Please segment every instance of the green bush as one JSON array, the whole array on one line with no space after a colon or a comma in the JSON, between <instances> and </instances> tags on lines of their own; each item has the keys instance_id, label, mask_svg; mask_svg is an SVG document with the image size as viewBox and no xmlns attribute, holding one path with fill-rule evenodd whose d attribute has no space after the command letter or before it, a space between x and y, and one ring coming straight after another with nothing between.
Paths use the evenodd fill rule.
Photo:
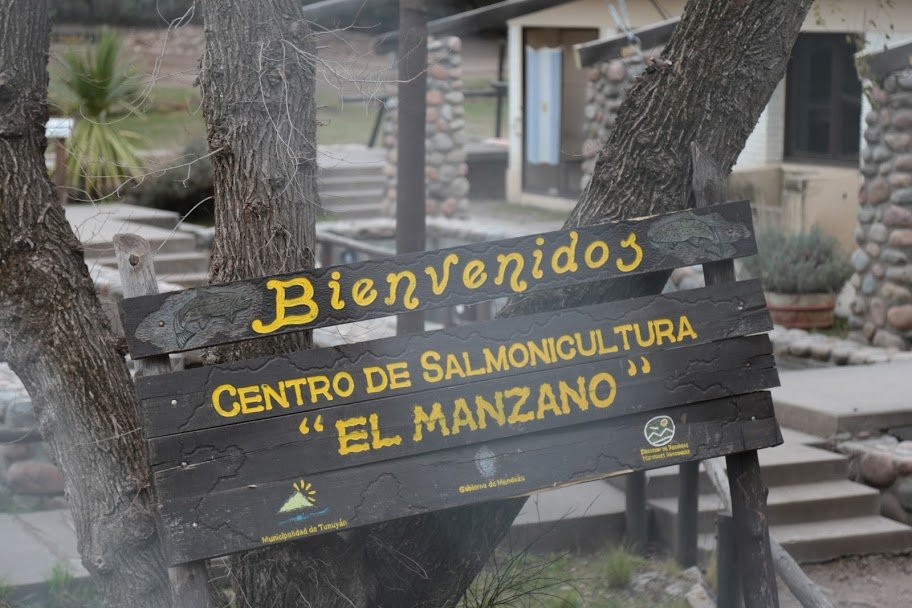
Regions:
<instances>
[{"instance_id":1,"label":"green bush","mask_svg":"<svg viewBox=\"0 0 912 608\"><path fill-rule=\"evenodd\" d=\"M103 32L97 44L79 52L71 50L64 53L62 58L63 68L54 72L50 88L54 105L65 114L76 118L69 144L70 151L67 166L68 183L90 196L104 196L113 192L129 178L138 177L143 171L134 146L140 136L118 127L119 119L130 114L139 114L141 110L135 105L139 92L140 81L137 74L123 64L122 57L122 39L110 32Z\"/></svg>"},{"instance_id":2,"label":"green bush","mask_svg":"<svg viewBox=\"0 0 912 608\"><path fill-rule=\"evenodd\" d=\"M212 167L206 143L201 139L190 144L185 150L179 162L180 166L170 169L159 175L148 177L139 188L137 194L137 203L144 206L176 212L190 220L207 223L212 221L214 207L212 199L213 193L213 182Z\"/></svg>"},{"instance_id":3,"label":"green bush","mask_svg":"<svg viewBox=\"0 0 912 608\"><path fill-rule=\"evenodd\" d=\"M743 268L750 276L761 279L765 291L784 293L837 293L852 274L852 268L835 238L823 235L819 228L815 226L809 232L793 234L773 229L759 230L757 237L759 255L745 260Z\"/></svg>"}]
</instances>

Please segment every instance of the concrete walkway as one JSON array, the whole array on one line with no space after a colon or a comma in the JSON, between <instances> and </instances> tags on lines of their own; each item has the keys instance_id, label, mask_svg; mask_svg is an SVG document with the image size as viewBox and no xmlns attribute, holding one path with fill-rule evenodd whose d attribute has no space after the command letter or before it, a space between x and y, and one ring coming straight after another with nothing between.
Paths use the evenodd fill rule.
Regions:
<instances>
[{"instance_id":1,"label":"concrete walkway","mask_svg":"<svg viewBox=\"0 0 912 608\"><path fill-rule=\"evenodd\" d=\"M825 368L809 370L780 372L781 387L772 390L777 419L782 426L823 437L829 437L842 432L858 433L865 431L875 432L912 425L912 393L910 379L912 372L912 361L904 360L884 364Z\"/></svg>"},{"instance_id":2,"label":"concrete walkway","mask_svg":"<svg viewBox=\"0 0 912 608\"><path fill-rule=\"evenodd\" d=\"M88 573L83 567L77 550L76 535L71 516L68 509L19 514L0 513L0 582L13 588L9 600L16 601L41 592L55 568L66 568L75 579L88 577Z\"/></svg>"}]
</instances>

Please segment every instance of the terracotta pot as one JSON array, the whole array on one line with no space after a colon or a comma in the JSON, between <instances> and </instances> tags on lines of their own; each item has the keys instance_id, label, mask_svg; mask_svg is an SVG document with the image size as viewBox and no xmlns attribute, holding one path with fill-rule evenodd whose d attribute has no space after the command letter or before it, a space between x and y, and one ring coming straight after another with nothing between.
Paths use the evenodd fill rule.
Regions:
<instances>
[{"instance_id":1,"label":"terracotta pot","mask_svg":"<svg viewBox=\"0 0 912 608\"><path fill-rule=\"evenodd\" d=\"M791 294L767 292L765 294L767 305L774 323L790 328L810 329L815 328L830 328L834 323L834 311L837 295L828 293Z\"/></svg>"}]
</instances>

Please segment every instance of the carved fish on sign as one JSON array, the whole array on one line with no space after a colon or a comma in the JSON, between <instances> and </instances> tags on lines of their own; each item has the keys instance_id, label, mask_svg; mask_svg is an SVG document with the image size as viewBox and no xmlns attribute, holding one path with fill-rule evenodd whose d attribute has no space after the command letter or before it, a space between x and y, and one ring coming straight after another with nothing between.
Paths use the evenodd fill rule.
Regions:
<instances>
[{"instance_id":1,"label":"carved fish on sign","mask_svg":"<svg viewBox=\"0 0 912 608\"><path fill-rule=\"evenodd\" d=\"M255 304L259 301L259 293L254 287L241 285L229 292L202 289L180 292L172 297L157 311L146 317L138 326L136 334L139 339L167 349L174 344L181 348L185 348L195 340L200 343L233 327L240 317L251 317L243 320L248 325L254 315Z\"/></svg>"},{"instance_id":2,"label":"carved fish on sign","mask_svg":"<svg viewBox=\"0 0 912 608\"><path fill-rule=\"evenodd\" d=\"M744 224L727 220L719 214L697 215L692 213L659 219L648 231L648 240L659 250L668 255L675 255L685 263L692 263L707 252L722 257L732 256L736 250L732 243L751 236L750 229Z\"/></svg>"}]
</instances>

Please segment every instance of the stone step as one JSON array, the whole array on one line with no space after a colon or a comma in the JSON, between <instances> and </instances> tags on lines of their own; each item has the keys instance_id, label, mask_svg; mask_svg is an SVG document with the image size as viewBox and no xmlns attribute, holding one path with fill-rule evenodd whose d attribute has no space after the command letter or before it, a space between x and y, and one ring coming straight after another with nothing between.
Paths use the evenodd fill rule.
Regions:
<instances>
[{"instance_id":1,"label":"stone step","mask_svg":"<svg viewBox=\"0 0 912 608\"><path fill-rule=\"evenodd\" d=\"M767 486L772 487L803 483L846 479L848 462L847 457L824 450L801 444L786 443L779 446L758 451L762 476ZM669 498L678 495L678 468L674 466L647 471L647 499ZM711 494L715 491L701 466L699 490L701 494ZM625 487L625 477L611 478L611 484L621 489Z\"/></svg>"},{"instance_id":2,"label":"stone step","mask_svg":"<svg viewBox=\"0 0 912 608\"><path fill-rule=\"evenodd\" d=\"M377 202L359 203L338 203L328 206L324 204L323 208L321 211L322 217L330 221L357 219L368 219L382 217L382 205L377 198Z\"/></svg>"},{"instance_id":3,"label":"stone step","mask_svg":"<svg viewBox=\"0 0 912 608\"><path fill-rule=\"evenodd\" d=\"M912 527L902 524L881 516L867 516L774 526L770 530L771 535L800 563L822 562L854 555L902 553L912 548ZM715 545L715 537L711 534L701 534L698 541L701 561L707 561Z\"/></svg>"},{"instance_id":4,"label":"stone step","mask_svg":"<svg viewBox=\"0 0 912 608\"><path fill-rule=\"evenodd\" d=\"M379 206L382 202L384 194L382 189L372 188L348 188L350 189L336 191L330 194L321 194L320 200L324 209L329 210L333 210L340 206L355 204L373 204Z\"/></svg>"},{"instance_id":5,"label":"stone step","mask_svg":"<svg viewBox=\"0 0 912 608\"><path fill-rule=\"evenodd\" d=\"M528 547L540 552L555 552L568 551L581 552L597 550L620 540L626 527L624 494L601 480L546 491L531 495L512 524L509 539L513 547Z\"/></svg>"},{"instance_id":6,"label":"stone step","mask_svg":"<svg viewBox=\"0 0 912 608\"><path fill-rule=\"evenodd\" d=\"M776 486L770 489L768 500L768 513L771 526L801 523L824 519L833 519L879 515L880 494L876 489L846 480L837 480L815 483ZM677 523L678 509L677 497L649 500L653 511L657 534L665 543L673 543ZM721 507L721 501L716 493L700 495L698 505L698 526L701 533L711 533L715 525L715 516Z\"/></svg>"},{"instance_id":7,"label":"stone step","mask_svg":"<svg viewBox=\"0 0 912 608\"><path fill-rule=\"evenodd\" d=\"M350 175L327 177L323 177L319 179L318 185L320 193L324 196L352 189L371 189L377 191L384 192L387 185L386 178L380 171L368 173L359 173Z\"/></svg>"},{"instance_id":8,"label":"stone step","mask_svg":"<svg viewBox=\"0 0 912 608\"><path fill-rule=\"evenodd\" d=\"M154 255L154 262L156 273L159 277L170 274L196 273L208 271L209 257L207 252L192 252L158 253ZM112 257L97 258L96 262L112 268L116 268L116 259Z\"/></svg>"},{"instance_id":9,"label":"stone step","mask_svg":"<svg viewBox=\"0 0 912 608\"><path fill-rule=\"evenodd\" d=\"M178 285L184 288L198 287L208 284L208 271L203 271L199 272L173 273L162 274L157 277L160 281L164 281L173 284Z\"/></svg>"},{"instance_id":10,"label":"stone step","mask_svg":"<svg viewBox=\"0 0 912 608\"><path fill-rule=\"evenodd\" d=\"M323 180L339 178L349 178L363 176L372 176L383 175L384 163L380 162L367 162L361 163L357 162L349 163L342 162L329 166L320 166L318 176L321 181Z\"/></svg>"},{"instance_id":11,"label":"stone step","mask_svg":"<svg viewBox=\"0 0 912 608\"><path fill-rule=\"evenodd\" d=\"M895 361L890 363L780 372L781 386L772 390L775 412L780 424L822 437L831 437L838 433L880 432L891 428L912 425L912 415L907 392L898 388L908 384L909 361Z\"/></svg>"}]
</instances>

